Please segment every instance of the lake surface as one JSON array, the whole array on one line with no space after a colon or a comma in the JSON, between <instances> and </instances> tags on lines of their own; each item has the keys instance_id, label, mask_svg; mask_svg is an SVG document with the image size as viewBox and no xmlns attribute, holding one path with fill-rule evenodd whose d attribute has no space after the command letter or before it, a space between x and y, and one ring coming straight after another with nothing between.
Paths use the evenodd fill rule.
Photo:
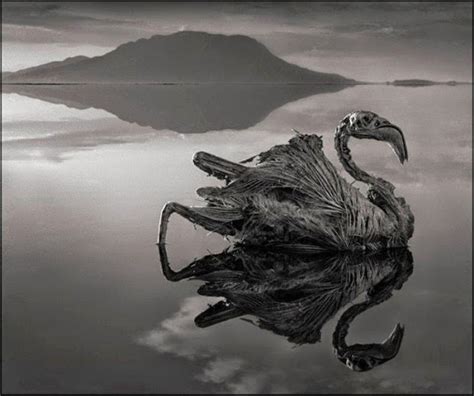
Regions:
<instances>
[{"instance_id":1,"label":"lake surface","mask_svg":"<svg viewBox=\"0 0 474 396\"><path fill-rule=\"evenodd\" d=\"M123 86L120 92L90 92L31 89L9 89L2 94L3 137L2 164L3 385L3 392L164 393L232 392L237 393L472 393L472 203L472 86L426 87L357 86L325 91L297 90L270 92L268 88L234 89L231 95L222 88L186 91L179 87L146 88L142 97L137 86L129 96ZM333 129L344 115L356 109L372 110L403 128L410 160L402 167L388 146L374 141L351 141L353 156L362 168L390 180L410 205L415 216L415 233L410 242L414 272L391 298L362 314L351 326L348 343L381 342L398 322L405 326L405 335L397 357L369 372L352 372L335 358L330 342L341 310L322 327L320 342L296 346L283 337L236 318L207 328L197 328L193 319L220 298L197 295L201 281L170 283L164 278L155 244L160 211L167 200L195 206L201 204L194 191L200 186L220 184L193 166L192 155L201 149L238 162L293 137L291 129L323 135L325 153L341 170L333 146ZM173 268L183 268L194 259L226 249L228 242L178 217L171 218L167 249ZM170 96L174 105L163 105Z\"/></svg>"}]
</instances>

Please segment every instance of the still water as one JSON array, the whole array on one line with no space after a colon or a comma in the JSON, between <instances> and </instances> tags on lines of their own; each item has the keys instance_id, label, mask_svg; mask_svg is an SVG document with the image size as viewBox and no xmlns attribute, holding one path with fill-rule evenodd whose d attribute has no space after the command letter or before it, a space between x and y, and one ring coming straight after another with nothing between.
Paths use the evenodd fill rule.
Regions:
<instances>
[{"instance_id":1,"label":"still water","mask_svg":"<svg viewBox=\"0 0 474 396\"><path fill-rule=\"evenodd\" d=\"M4 392L245 393L470 393L472 389L472 244L472 183L471 86L396 87L388 86L363 86L315 91L294 87L238 88L154 87L89 88L71 87L4 88L2 110L2 161L3 388ZM363 169L390 180L410 205L415 216L415 233L409 244L414 268L400 290L394 290L392 297L365 312L352 323L347 340L348 344L381 342L398 322L406 328L398 356L368 372L352 372L333 355L332 334L343 310L338 311L323 324L319 342L296 345L286 337L248 323L255 320L250 314L200 329L194 323L195 317L222 298L197 294L201 281L169 282L164 278L155 244L160 210L168 200L198 206L197 187L219 184L192 166L192 154L204 150L238 162L292 137L291 129L322 135L326 156L342 170L333 147L333 130L344 114L357 109L372 110L403 128L407 142L410 160L402 167L387 145L371 141L351 141L353 156ZM168 235L167 254L174 270L184 268L195 259L224 251L229 242L177 217L172 218ZM361 295L351 303L364 301Z\"/></svg>"}]
</instances>

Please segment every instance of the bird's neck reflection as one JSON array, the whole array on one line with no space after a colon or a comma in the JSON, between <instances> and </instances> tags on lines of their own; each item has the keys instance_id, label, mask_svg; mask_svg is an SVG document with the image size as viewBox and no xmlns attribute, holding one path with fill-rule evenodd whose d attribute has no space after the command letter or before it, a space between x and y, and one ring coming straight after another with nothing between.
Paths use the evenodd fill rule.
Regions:
<instances>
[{"instance_id":1,"label":"bird's neck reflection","mask_svg":"<svg viewBox=\"0 0 474 396\"><path fill-rule=\"evenodd\" d=\"M341 315L333 335L333 348L338 359L353 371L367 371L394 358L398 353L405 331L399 323L387 339L381 343L347 345L345 341L351 322L364 311L389 299L392 295L393 290L400 289L413 271L413 259L408 249L391 249L375 253L330 253L311 255L292 252L275 252L238 248L218 254L209 255L195 261L176 273L170 267L164 245L159 247L163 273L168 280L197 279L205 282L197 289L200 295L223 297L221 301L211 306L195 318L196 326L207 327L227 320L249 314L257 319L251 322L263 329L269 330L288 339L291 343L300 344L320 342L322 328L340 309L365 292L365 301L350 306Z\"/></svg>"}]
</instances>

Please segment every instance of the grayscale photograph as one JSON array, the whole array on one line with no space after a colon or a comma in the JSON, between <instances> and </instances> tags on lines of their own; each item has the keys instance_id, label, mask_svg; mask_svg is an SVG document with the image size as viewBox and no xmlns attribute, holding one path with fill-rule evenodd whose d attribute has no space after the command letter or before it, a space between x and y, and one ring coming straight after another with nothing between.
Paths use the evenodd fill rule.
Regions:
<instances>
[{"instance_id":1,"label":"grayscale photograph","mask_svg":"<svg viewBox=\"0 0 474 396\"><path fill-rule=\"evenodd\" d=\"M161 2L92 2L2 1L2 394L472 394L472 2L319 2Z\"/></svg>"}]
</instances>

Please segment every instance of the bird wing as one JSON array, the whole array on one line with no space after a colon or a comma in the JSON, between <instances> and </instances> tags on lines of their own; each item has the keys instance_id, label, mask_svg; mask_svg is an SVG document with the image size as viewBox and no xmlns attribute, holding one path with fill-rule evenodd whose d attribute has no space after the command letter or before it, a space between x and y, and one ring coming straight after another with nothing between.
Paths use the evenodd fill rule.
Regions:
<instances>
[{"instance_id":1,"label":"bird wing","mask_svg":"<svg viewBox=\"0 0 474 396\"><path fill-rule=\"evenodd\" d=\"M288 211L288 219L305 219L303 223L306 232L318 234L325 233L333 245L343 248L352 243L356 237L368 243L381 235L390 236L393 231L393 226L385 213L346 181L324 154L322 147L322 140L319 136L298 134L286 144L275 146L257 156L257 166L249 168L227 186L220 188L214 187L203 189L203 196L210 201L218 200L221 204L243 208L247 206L261 209L269 219L274 216L276 221Z\"/></svg>"},{"instance_id":2,"label":"bird wing","mask_svg":"<svg viewBox=\"0 0 474 396\"><path fill-rule=\"evenodd\" d=\"M211 195L229 198L238 196L267 195L272 192L278 193L279 197L288 200L297 202L302 207L316 207L321 210L340 212L344 210L348 199L356 190L345 181L334 167L327 159L322 150L322 139L315 135L298 135L290 140L288 144L274 146L269 150L256 155L258 166L249 168L224 188L200 190L207 196ZM287 197L283 196L286 191Z\"/></svg>"},{"instance_id":3,"label":"bird wing","mask_svg":"<svg viewBox=\"0 0 474 396\"><path fill-rule=\"evenodd\" d=\"M290 140L288 144L274 146L269 150L260 154L258 158L258 167L268 178L268 183L280 184L285 187L304 195L300 198L307 204L303 206L317 207L321 210L334 211L338 212L344 210L347 195L353 190L324 155L322 140L319 136L298 134Z\"/></svg>"}]
</instances>

